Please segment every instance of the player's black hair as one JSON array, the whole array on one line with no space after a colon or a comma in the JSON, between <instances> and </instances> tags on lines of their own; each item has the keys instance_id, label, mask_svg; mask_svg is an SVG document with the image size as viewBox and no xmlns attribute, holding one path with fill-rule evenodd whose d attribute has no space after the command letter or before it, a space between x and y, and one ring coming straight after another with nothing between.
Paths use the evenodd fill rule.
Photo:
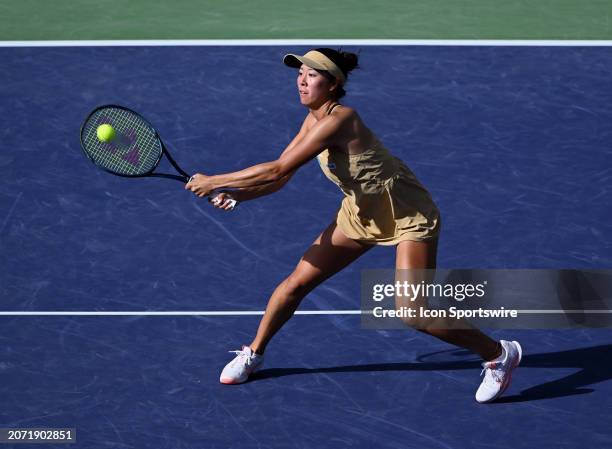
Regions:
<instances>
[{"instance_id":1,"label":"player's black hair","mask_svg":"<svg viewBox=\"0 0 612 449\"><path fill-rule=\"evenodd\" d=\"M316 48L315 50L325 55L338 66L347 79L350 72L358 67L358 55L354 53L341 51L343 49L336 50L329 48ZM335 77L329 72L322 70L316 70L328 79L332 83L336 81ZM336 93L336 100L341 98L347 94L343 86L338 86Z\"/></svg>"}]
</instances>

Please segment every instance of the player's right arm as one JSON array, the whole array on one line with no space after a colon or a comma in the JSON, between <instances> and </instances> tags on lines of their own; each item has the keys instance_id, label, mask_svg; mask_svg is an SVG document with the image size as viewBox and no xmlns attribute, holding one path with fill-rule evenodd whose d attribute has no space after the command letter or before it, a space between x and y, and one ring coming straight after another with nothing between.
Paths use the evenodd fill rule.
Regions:
<instances>
[{"instance_id":1,"label":"player's right arm","mask_svg":"<svg viewBox=\"0 0 612 449\"><path fill-rule=\"evenodd\" d=\"M271 194L281 189L291 178L295 172L295 170L290 172L279 180L265 184L251 187L246 187L231 191L222 191L222 194L226 192L233 198L240 202L254 199L263 196ZM293 139L281 154L281 157L291 151L306 135L312 125L312 119L311 114L308 114L304 120L299 131ZM224 200L225 195L222 195L219 200Z\"/></svg>"}]
</instances>

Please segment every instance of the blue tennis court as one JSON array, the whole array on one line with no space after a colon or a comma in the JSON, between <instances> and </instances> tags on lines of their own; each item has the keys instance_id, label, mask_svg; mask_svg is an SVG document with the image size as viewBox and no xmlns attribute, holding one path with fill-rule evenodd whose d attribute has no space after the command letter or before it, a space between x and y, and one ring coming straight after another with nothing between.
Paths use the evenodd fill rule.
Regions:
<instances>
[{"instance_id":1,"label":"blue tennis court","mask_svg":"<svg viewBox=\"0 0 612 449\"><path fill-rule=\"evenodd\" d=\"M276 158L295 134L305 113L295 94L295 73L281 64L282 54L308 50L298 46L97 47L1 48L0 108L4 121L0 159L0 296L3 312L70 311L242 312L263 310L269 295L334 216L342 196L311 161L281 191L223 214L183 189L179 182L162 179L122 179L94 169L79 149L79 125L95 105L118 102L139 111L156 126L181 167L207 174L230 171ZM266 366L248 384L230 387L218 384L219 372L232 356L227 353L252 339L260 316L243 315L133 316L6 316L0 316L0 427L76 427L78 446L104 448L270 448L355 447L415 448L612 446L609 415L612 404L612 332L608 329L492 331L492 337L519 339L526 353L510 389L499 402L480 406L472 397L479 383L480 363L476 356L416 332L363 330L357 315L297 315L281 331L266 351ZM359 49L361 65L348 84L346 100L396 155L402 158L429 189L445 217L437 262L442 268L599 268L612 266L611 226L612 54L611 47L465 46L364 46ZM359 310L359 281L362 268L393 268L395 251L379 246L317 289L302 304L301 311Z\"/></svg>"}]
</instances>

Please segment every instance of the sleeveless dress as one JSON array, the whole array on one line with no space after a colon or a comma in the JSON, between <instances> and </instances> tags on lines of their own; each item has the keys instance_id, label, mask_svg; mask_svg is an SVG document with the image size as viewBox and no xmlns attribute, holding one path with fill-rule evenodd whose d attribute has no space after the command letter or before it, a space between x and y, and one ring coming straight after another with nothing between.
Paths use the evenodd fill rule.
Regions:
<instances>
[{"instance_id":1,"label":"sleeveless dress","mask_svg":"<svg viewBox=\"0 0 612 449\"><path fill-rule=\"evenodd\" d=\"M376 144L362 153L352 154L326 149L317 156L318 163L326 177L336 184L345 195L337 215L336 223L347 237L366 243L385 245L395 245L404 240L425 241L438 237L440 226L440 213L429 193L421 184L407 166L399 159L395 157L376 139Z\"/></svg>"}]
</instances>

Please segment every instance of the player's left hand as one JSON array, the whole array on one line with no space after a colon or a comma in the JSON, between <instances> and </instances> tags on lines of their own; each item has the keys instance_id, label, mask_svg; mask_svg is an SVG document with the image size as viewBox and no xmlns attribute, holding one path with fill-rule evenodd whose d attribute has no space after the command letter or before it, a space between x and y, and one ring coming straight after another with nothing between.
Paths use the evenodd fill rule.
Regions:
<instances>
[{"instance_id":1,"label":"player's left hand","mask_svg":"<svg viewBox=\"0 0 612 449\"><path fill-rule=\"evenodd\" d=\"M212 177L199 173L195 173L191 178L187 184L185 185L185 189L190 190L199 197L203 197L208 195L214 189L211 181Z\"/></svg>"}]
</instances>

